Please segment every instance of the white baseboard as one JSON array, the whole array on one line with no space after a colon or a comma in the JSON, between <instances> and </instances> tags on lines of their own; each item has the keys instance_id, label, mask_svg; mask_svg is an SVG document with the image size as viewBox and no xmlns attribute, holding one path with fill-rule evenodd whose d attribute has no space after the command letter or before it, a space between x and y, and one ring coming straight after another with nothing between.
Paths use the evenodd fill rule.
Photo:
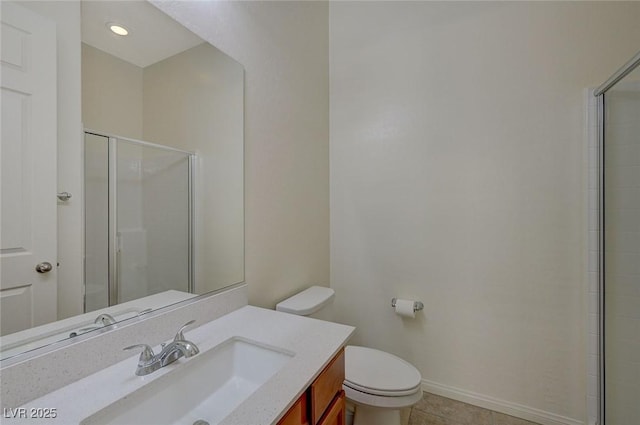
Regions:
<instances>
[{"instance_id":1,"label":"white baseboard","mask_svg":"<svg viewBox=\"0 0 640 425\"><path fill-rule=\"evenodd\" d=\"M491 410L509 415L530 421L543 425L586 425L585 422L511 402L494 398L430 381L422 379L422 386L424 391Z\"/></svg>"}]
</instances>

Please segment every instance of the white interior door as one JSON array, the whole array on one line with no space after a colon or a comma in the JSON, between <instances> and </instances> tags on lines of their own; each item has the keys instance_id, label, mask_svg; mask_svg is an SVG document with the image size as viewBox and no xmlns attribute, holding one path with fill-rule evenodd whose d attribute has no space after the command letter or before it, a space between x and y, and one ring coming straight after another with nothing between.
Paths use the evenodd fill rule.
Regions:
<instances>
[{"instance_id":1,"label":"white interior door","mask_svg":"<svg viewBox=\"0 0 640 425\"><path fill-rule=\"evenodd\" d=\"M56 84L56 31L54 23L16 4L1 1L1 61L0 78L1 82L0 205L0 334L4 335L56 320L57 316L57 302L56 261L57 253L56 230L56 147L57 143ZM51 271L40 273L36 271L36 265L42 264L41 271L47 268L45 262L51 265Z\"/></svg>"}]
</instances>

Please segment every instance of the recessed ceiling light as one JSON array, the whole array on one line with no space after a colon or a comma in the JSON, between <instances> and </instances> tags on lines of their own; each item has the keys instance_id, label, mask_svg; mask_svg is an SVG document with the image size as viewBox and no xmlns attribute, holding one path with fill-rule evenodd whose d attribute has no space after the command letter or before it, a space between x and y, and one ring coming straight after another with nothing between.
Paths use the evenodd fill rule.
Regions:
<instances>
[{"instance_id":1,"label":"recessed ceiling light","mask_svg":"<svg viewBox=\"0 0 640 425\"><path fill-rule=\"evenodd\" d=\"M107 27L115 34L121 36L125 36L129 34L129 33L128 29L123 26L119 24L113 23L107 23Z\"/></svg>"}]
</instances>

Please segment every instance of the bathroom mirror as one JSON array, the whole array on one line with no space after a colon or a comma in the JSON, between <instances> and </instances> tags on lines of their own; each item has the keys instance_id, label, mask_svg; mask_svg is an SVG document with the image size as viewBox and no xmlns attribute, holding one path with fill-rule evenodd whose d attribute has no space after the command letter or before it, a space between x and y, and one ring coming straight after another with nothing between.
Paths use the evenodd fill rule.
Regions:
<instances>
[{"instance_id":1,"label":"bathroom mirror","mask_svg":"<svg viewBox=\"0 0 640 425\"><path fill-rule=\"evenodd\" d=\"M53 280L54 296L37 296L38 286L12 282L11 262L4 261L35 249L19 247L19 239L2 238L2 258L0 359L11 358L28 351L102 328L114 321L133 320L151 311L221 289L244 281L243 129L244 67L144 0L126 1L79 1L14 2L18 7L57 23L58 118L77 109L77 123L86 129L74 147L82 156L68 156L62 145L70 141L57 139L58 174L69 169L82 169L82 191L71 194L71 203L62 192L49 197L58 212L57 261L73 252L81 252L77 283L59 271L71 262L62 262L53 273L36 273L29 261L28 279ZM6 125L14 118L3 110L3 175L2 198L3 230L17 226L21 211L12 211L10 199L21 189L6 182L5 173L25 174L20 165L9 168L6 144L11 138ZM61 51L61 36L81 54L81 105L74 105L59 88L66 68L59 63L70 56L69 51ZM69 7L79 11L81 33L72 35L60 24L70 16ZM70 223L63 215L77 207L83 220ZM3 18L3 40L11 40L13 28ZM117 23L130 32L125 37L111 32L110 26ZM76 240L63 239L67 232L82 235ZM120 193L109 186L117 180ZM3 106L6 85L3 77ZM46 160L56 162L55 154Z\"/></svg>"}]
</instances>

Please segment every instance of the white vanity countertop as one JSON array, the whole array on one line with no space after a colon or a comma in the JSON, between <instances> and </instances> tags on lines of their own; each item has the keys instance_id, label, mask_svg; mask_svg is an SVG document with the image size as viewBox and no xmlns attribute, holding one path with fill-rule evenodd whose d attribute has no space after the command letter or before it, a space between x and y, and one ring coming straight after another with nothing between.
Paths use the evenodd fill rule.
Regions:
<instances>
[{"instance_id":1,"label":"white vanity countertop","mask_svg":"<svg viewBox=\"0 0 640 425\"><path fill-rule=\"evenodd\" d=\"M262 425L275 424L293 404L346 342L354 331L353 327L278 312L251 306L246 306L186 333L185 338L197 344L202 353L233 337L241 337L294 352L295 356L280 370L223 420L219 425ZM86 418L117 401L123 399L130 393L168 373L180 373L179 368L196 358L181 359L175 363L143 377L135 376L139 354L135 354L130 358L21 406L29 414L30 409L56 409L56 419L40 419L43 424L78 424ZM34 418L20 419L9 419L6 411L1 420L3 424L34 423ZM176 330L167 328L167 336L171 337ZM146 342L141 335L140 343ZM112 347L116 351L122 347Z\"/></svg>"}]
</instances>

